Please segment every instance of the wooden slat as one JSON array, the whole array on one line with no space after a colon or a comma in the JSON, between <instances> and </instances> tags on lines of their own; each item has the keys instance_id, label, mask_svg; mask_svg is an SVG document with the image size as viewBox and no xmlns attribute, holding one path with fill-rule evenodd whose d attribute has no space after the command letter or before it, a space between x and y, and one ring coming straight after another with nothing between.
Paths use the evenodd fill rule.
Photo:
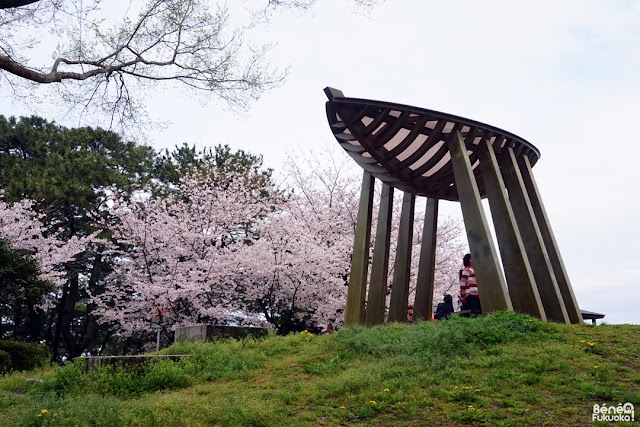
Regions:
<instances>
[{"instance_id":1,"label":"wooden slat","mask_svg":"<svg viewBox=\"0 0 640 427\"><path fill-rule=\"evenodd\" d=\"M338 133L334 134L335 137L340 140L347 141L353 141L357 139L353 134L349 133L341 132L342 133Z\"/></svg>"},{"instance_id":2,"label":"wooden slat","mask_svg":"<svg viewBox=\"0 0 640 427\"><path fill-rule=\"evenodd\" d=\"M348 143L340 143L341 146L347 151L352 151L358 153L362 153L366 151L366 149L360 145L355 145Z\"/></svg>"},{"instance_id":3,"label":"wooden slat","mask_svg":"<svg viewBox=\"0 0 640 427\"><path fill-rule=\"evenodd\" d=\"M417 176L413 182L417 185L433 189L442 187L442 184L438 178L438 175L442 175L452 169L447 167L450 162L446 164L438 171L430 177ZM447 137L443 145L434 156L430 159L429 164L433 167L438 164L449 151L448 145L449 147L448 140L463 126L457 122L453 128L452 132Z\"/></svg>"},{"instance_id":4,"label":"wooden slat","mask_svg":"<svg viewBox=\"0 0 640 427\"><path fill-rule=\"evenodd\" d=\"M383 171L377 170L371 172L375 174L380 174L387 173L402 180L402 177L397 174L385 158L379 152L385 150L374 150L372 147L376 138L372 134L366 135L365 132L365 127L361 121L361 120L350 121L349 119L345 119L345 122L350 131L356 136L363 147L366 150L381 164L384 169ZM391 183L393 181L383 180L385 182ZM415 189L409 187L410 191ZM394 187L399 188L397 184Z\"/></svg>"},{"instance_id":5,"label":"wooden slat","mask_svg":"<svg viewBox=\"0 0 640 427\"><path fill-rule=\"evenodd\" d=\"M395 157L413 143L413 142L419 135L423 133L426 124L431 118L427 116L423 116L416 124L410 132L403 140L399 145L390 150L383 154L384 158L388 160L395 159Z\"/></svg>"},{"instance_id":6,"label":"wooden slat","mask_svg":"<svg viewBox=\"0 0 640 427\"><path fill-rule=\"evenodd\" d=\"M359 154L353 151L347 151L347 154L351 156L358 164L366 164L377 163L377 160L371 157L366 157Z\"/></svg>"},{"instance_id":7,"label":"wooden slat","mask_svg":"<svg viewBox=\"0 0 640 427\"><path fill-rule=\"evenodd\" d=\"M429 177L422 177L423 180L428 180L433 183L431 187L438 188L442 188L446 189L450 184L455 182L454 174L452 168L449 168L445 166ZM464 144L467 149L474 149L473 142L478 132L478 127L473 127L464 139ZM477 159L477 153L474 150L469 156L469 160L472 166ZM448 144L444 144L445 148Z\"/></svg>"},{"instance_id":8,"label":"wooden slat","mask_svg":"<svg viewBox=\"0 0 640 427\"><path fill-rule=\"evenodd\" d=\"M441 139L441 135L442 129L446 126L447 122L446 120L440 120L436 125L433 130L429 135L423 145L407 158L399 163L397 167L402 171L417 161L437 142ZM446 152L446 146L445 149Z\"/></svg>"},{"instance_id":9,"label":"wooden slat","mask_svg":"<svg viewBox=\"0 0 640 427\"><path fill-rule=\"evenodd\" d=\"M366 125L365 129L360 132L360 134L362 137L371 135L385 120L391 110L387 108L377 113L377 115L370 124ZM364 114L355 120L351 119L353 121L359 120L362 124L362 118L370 114Z\"/></svg>"},{"instance_id":10,"label":"wooden slat","mask_svg":"<svg viewBox=\"0 0 640 427\"><path fill-rule=\"evenodd\" d=\"M413 179L419 179L419 177L430 169L438 163L436 162L428 162L423 165L411 173L409 177ZM465 138L465 145L467 145L467 138L469 134L475 135L477 127L472 127L467 134L467 136L463 135ZM446 150L448 150L446 140L442 147ZM431 177L428 178L431 179Z\"/></svg>"},{"instance_id":11,"label":"wooden slat","mask_svg":"<svg viewBox=\"0 0 640 427\"><path fill-rule=\"evenodd\" d=\"M403 128L407 121L411 113L405 111L398 118L394 118L393 124L390 120L385 127L381 130L379 135L376 136L376 140L372 143L373 149L378 149L382 146L388 142L397 134L399 130Z\"/></svg>"}]
</instances>

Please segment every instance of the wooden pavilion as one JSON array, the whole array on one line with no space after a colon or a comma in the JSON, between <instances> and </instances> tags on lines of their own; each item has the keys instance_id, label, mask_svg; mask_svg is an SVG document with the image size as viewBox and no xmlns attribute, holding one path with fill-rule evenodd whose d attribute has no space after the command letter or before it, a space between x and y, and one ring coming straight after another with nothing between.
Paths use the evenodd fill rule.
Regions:
<instances>
[{"instance_id":1,"label":"wooden pavilion","mask_svg":"<svg viewBox=\"0 0 640 427\"><path fill-rule=\"evenodd\" d=\"M445 113L393 103L345 97L340 90L326 88L326 109L329 125L337 141L364 170L345 313L345 325L358 324L376 325L384 321L390 239L392 202L394 189L404 191L393 277L388 321L405 321L408 306L411 247L416 196L425 196L427 200L414 306L414 317L430 319L432 309L438 206L439 199L460 202L469 245L479 286L481 305L485 313L501 310L513 310L529 314L540 319L568 323L579 323L583 320L532 172L540 156L538 149L522 138L493 126ZM368 274L374 184L376 179L383 182L370 278ZM502 260L502 269L481 202L484 197L488 198Z\"/></svg>"}]
</instances>

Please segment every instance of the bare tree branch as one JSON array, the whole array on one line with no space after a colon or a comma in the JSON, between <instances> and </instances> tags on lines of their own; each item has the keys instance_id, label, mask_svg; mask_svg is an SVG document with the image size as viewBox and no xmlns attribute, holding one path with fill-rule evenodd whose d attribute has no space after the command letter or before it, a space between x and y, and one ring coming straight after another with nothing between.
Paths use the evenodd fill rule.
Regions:
<instances>
[{"instance_id":1,"label":"bare tree branch","mask_svg":"<svg viewBox=\"0 0 640 427\"><path fill-rule=\"evenodd\" d=\"M142 114L133 113L138 99L144 99L145 81L155 85L176 82L203 94L224 100L232 107L243 108L262 94L282 82L288 71L269 70L266 63L266 56L271 46L265 45L254 47L243 41L243 26L229 26L226 8L211 9L208 0L133 0L122 18L104 21L99 6L106 7L100 0L0 0L0 77L0 85L10 85L22 81L56 87L67 105L84 115L92 109L111 115L111 122L123 123ZM58 45L52 62L35 57L32 50L41 40L43 30L48 30ZM264 0L266 9L288 8L309 9L316 0ZM380 0L347 0L357 4ZM34 98L31 90L24 98Z\"/></svg>"}]
</instances>

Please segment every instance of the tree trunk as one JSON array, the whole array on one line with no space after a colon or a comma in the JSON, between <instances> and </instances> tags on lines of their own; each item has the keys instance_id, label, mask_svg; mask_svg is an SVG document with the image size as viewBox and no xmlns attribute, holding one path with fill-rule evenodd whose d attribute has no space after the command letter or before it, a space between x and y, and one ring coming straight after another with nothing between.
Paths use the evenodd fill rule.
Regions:
<instances>
[{"instance_id":1,"label":"tree trunk","mask_svg":"<svg viewBox=\"0 0 640 427\"><path fill-rule=\"evenodd\" d=\"M17 340L19 336L19 332L20 326L22 322L22 304L20 300L15 301L14 310L14 317L13 319L14 327L13 331L12 336L14 340Z\"/></svg>"},{"instance_id":2,"label":"tree trunk","mask_svg":"<svg viewBox=\"0 0 640 427\"><path fill-rule=\"evenodd\" d=\"M42 328L42 312L35 308L35 304L29 304L28 307L28 331L27 329L28 336L31 341L39 341L41 336Z\"/></svg>"},{"instance_id":3,"label":"tree trunk","mask_svg":"<svg viewBox=\"0 0 640 427\"><path fill-rule=\"evenodd\" d=\"M96 307L96 305L92 303L87 303L87 316L82 337L79 343L77 343L76 349L80 354L91 345L97 336L99 328L96 317L93 313ZM90 279L88 285L89 293L93 295L97 289L97 285L99 280L100 271L102 264L102 256L101 247L94 259Z\"/></svg>"},{"instance_id":4,"label":"tree trunk","mask_svg":"<svg viewBox=\"0 0 640 427\"><path fill-rule=\"evenodd\" d=\"M74 272L73 275L69 281L69 288L67 298L63 306L63 310L61 318L61 325L60 325L65 344L67 348L68 356L70 359L78 356L81 354L77 351L76 338L74 334L72 325L74 316L75 306L79 299L79 276L77 272Z\"/></svg>"},{"instance_id":5,"label":"tree trunk","mask_svg":"<svg viewBox=\"0 0 640 427\"><path fill-rule=\"evenodd\" d=\"M52 350L52 359L57 362L59 354L59 346L61 337L62 329L62 321L64 309L65 304L67 299L69 284L68 286L68 282L63 285L63 290L62 295L57 307L57 319L55 323L55 329L54 336L53 340L50 345Z\"/></svg>"}]
</instances>

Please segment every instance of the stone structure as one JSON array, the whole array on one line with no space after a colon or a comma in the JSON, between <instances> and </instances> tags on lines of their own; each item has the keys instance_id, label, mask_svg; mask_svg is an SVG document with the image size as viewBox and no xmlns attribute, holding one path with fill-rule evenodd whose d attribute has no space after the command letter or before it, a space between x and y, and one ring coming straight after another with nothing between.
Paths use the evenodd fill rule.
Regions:
<instances>
[{"instance_id":1,"label":"stone structure","mask_svg":"<svg viewBox=\"0 0 640 427\"><path fill-rule=\"evenodd\" d=\"M432 309L438 205L440 199L460 202L469 245L479 286L480 300L485 313L501 310L513 310L529 314L540 319L568 323L582 323L582 318L540 195L532 171L541 154L534 146L520 137L493 126L441 112L385 102L345 97L340 90L326 88L328 121L336 140L364 170L345 313L345 325L360 324L374 325L384 322L392 203L394 188L404 192L388 320L405 322L407 314L412 231L416 196L427 197L424 231L418 271L414 317L430 319ZM376 179L383 183L370 278L368 273L374 187ZM481 202L481 198L488 198L502 260L501 266Z\"/></svg>"},{"instance_id":2,"label":"stone structure","mask_svg":"<svg viewBox=\"0 0 640 427\"><path fill-rule=\"evenodd\" d=\"M245 326L231 326L221 325L199 324L190 326L177 327L174 336L174 342L186 341L189 342L200 341L204 342L213 337L241 339L250 336L256 338L268 335L268 329L264 328Z\"/></svg>"}]
</instances>

